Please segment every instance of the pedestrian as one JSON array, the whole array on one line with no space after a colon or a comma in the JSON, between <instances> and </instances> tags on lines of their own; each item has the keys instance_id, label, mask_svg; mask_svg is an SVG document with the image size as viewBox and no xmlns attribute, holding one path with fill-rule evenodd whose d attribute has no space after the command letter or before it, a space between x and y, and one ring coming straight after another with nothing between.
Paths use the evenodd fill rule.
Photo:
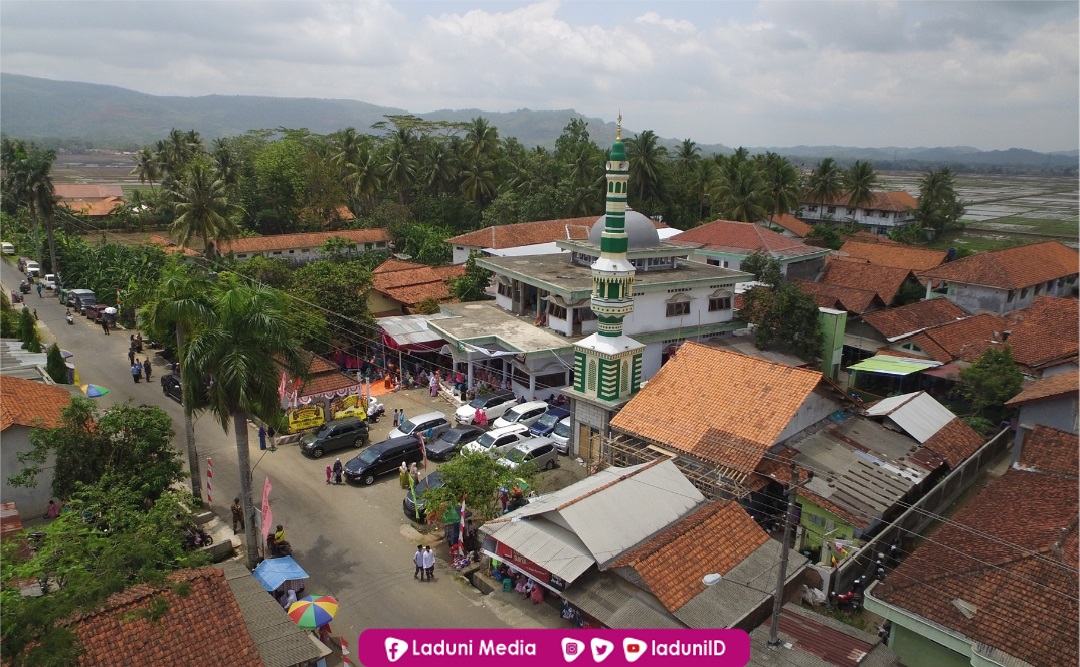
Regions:
<instances>
[{"instance_id":1,"label":"pedestrian","mask_svg":"<svg viewBox=\"0 0 1080 667\"><path fill-rule=\"evenodd\" d=\"M133 377L133 381L136 383L139 383L141 375L141 367L134 363L131 368L131 373Z\"/></svg>"},{"instance_id":2,"label":"pedestrian","mask_svg":"<svg viewBox=\"0 0 1080 667\"><path fill-rule=\"evenodd\" d=\"M409 467L409 474L412 478L414 483L419 483L420 479L419 471L415 462L412 462Z\"/></svg>"},{"instance_id":3,"label":"pedestrian","mask_svg":"<svg viewBox=\"0 0 1080 667\"><path fill-rule=\"evenodd\" d=\"M142 353L143 349L143 341L141 333L137 333L134 338L137 353Z\"/></svg>"},{"instance_id":4,"label":"pedestrian","mask_svg":"<svg viewBox=\"0 0 1080 667\"><path fill-rule=\"evenodd\" d=\"M393 424L394 428L398 427L399 425L399 413L398 409L394 409L393 418Z\"/></svg>"},{"instance_id":5,"label":"pedestrian","mask_svg":"<svg viewBox=\"0 0 1080 667\"><path fill-rule=\"evenodd\" d=\"M435 562L434 555L430 546L426 546L423 555L423 565L429 582L433 580L433 574Z\"/></svg>"},{"instance_id":6,"label":"pedestrian","mask_svg":"<svg viewBox=\"0 0 1080 667\"><path fill-rule=\"evenodd\" d=\"M135 351L133 346L129 350L128 354L129 362L132 366L134 366L135 360Z\"/></svg>"},{"instance_id":7,"label":"pedestrian","mask_svg":"<svg viewBox=\"0 0 1080 667\"><path fill-rule=\"evenodd\" d=\"M326 484L330 485L332 481L333 469L331 465L327 464L325 471L326 477Z\"/></svg>"},{"instance_id":8,"label":"pedestrian","mask_svg":"<svg viewBox=\"0 0 1080 667\"><path fill-rule=\"evenodd\" d=\"M430 397L433 398L437 397L438 387L439 382L437 374L430 377L429 383Z\"/></svg>"},{"instance_id":9,"label":"pedestrian","mask_svg":"<svg viewBox=\"0 0 1080 667\"><path fill-rule=\"evenodd\" d=\"M104 332L106 335L110 335L110 333L109 324L107 320L103 318L101 322Z\"/></svg>"},{"instance_id":10,"label":"pedestrian","mask_svg":"<svg viewBox=\"0 0 1080 667\"><path fill-rule=\"evenodd\" d=\"M335 462L333 465L333 471L334 483L338 484L342 483L343 466L340 460L340 458L336 458Z\"/></svg>"},{"instance_id":11,"label":"pedestrian","mask_svg":"<svg viewBox=\"0 0 1080 667\"><path fill-rule=\"evenodd\" d=\"M409 487L409 473L407 465L403 460L399 469L399 482L402 489L405 489Z\"/></svg>"},{"instance_id":12,"label":"pedestrian","mask_svg":"<svg viewBox=\"0 0 1080 667\"><path fill-rule=\"evenodd\" d=\"M38 283L36 287L36 290L38 294L39 298L42 298L42 284Z\"/></svg>"},{"instance_id":13,"label":"pedestrian","mask_svg":"<svg viewBox=\"0 0 1080 667\"><path fill-rule=\"evenodd\" d=\"M476 422L479 427L486 429L488 425L488 419L485 408L480 407L476 412Z\"/></svg>"},{"instance_id":14,"label":"pedestrian","mask_svg":"<svg viewBox=\"0 0 1080 667\"><path fill-rule=\"evenodd\" d=\"M423 563L423 555L424 553L422 545L417 545L417 550L412 558L415 566L414 579L419 578L420 582L424 580L425 569Z\"/></svg>"},{"instance_id":15,"label":"pedestrian","mask_svg":"<svg viewBox=\"0 0 1080 667\"><path fill-rule=\"evenodd\" d=\"M245 528L245 523L242 505L239 498L234 498L234 501L230 508L231 510L234 534L238 533L237 524L241 530Z\"/></svg>"},{"instance_id":16,"label":"pedestrian","mask_svg":"<svg viewBox=\"0 0 1080 667\"><path fill-rule=\"evenodd\" d=\"M43 518L48 519L52 519L58 516L60 511L59 507L54 500L50 499L48 503L48 507L46 512Z\"/></svg>"},{"instance_id":17,"label":"pedestrian","mask_svg":"<svg viewBox=\"0 0 1080 667\"><path fill-rule=\"evenodd\" d=\"M148 357L143 363L143 369L147 383L149 383L151 378L152 369L151 362Z\"/></svg>"}]
</instances>

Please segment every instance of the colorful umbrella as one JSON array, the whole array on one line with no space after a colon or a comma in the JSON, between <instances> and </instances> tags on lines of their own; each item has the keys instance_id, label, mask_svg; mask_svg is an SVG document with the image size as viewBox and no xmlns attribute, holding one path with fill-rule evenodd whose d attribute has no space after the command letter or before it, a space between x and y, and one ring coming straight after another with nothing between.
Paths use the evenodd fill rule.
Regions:
<instances>
[{"instance_id":1,"label":"colorful umbrella","mask_svg":"<svg viewBox=\"0 0 1080 667\"><path fill-rule=\"evenodd\" d=\"M81 385L81 390L87 397L94 398L101 397L110 392L110 390L104 387L94 384L88 384L84 385Z\"/></svg>"},{"instance_id":2,"label":"colorful umbrella","mask_svg":"<svg viewBox=\"0 0 1080 667\"><path fill-rule=\"evenodd\" d=\"M288 615L300 628L309 629L315 629L330 622L335 616L338 609L338 602L332 596L309 596L299 599L289 607Z\"/></svg>"}]
</instances>

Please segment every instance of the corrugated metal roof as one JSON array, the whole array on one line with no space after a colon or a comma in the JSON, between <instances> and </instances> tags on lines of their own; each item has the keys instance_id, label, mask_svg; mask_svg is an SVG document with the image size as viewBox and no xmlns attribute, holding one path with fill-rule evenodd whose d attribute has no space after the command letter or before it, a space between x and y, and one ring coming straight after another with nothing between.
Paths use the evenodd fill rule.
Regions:
<instances>
[{"instance_id":1,"label":"corrugated metal roof","mask_svg":"<svg viewBox=\"0 0 1080 667\"><path fill-rule=\"evenodd\" d=\"M288 616L285 611L262 587L239 561L233 560L221 564L228 584L239 606L249 633L254 641L261 658L267 667L292 667L316 660L330 653L329 649L314 640L308 632L299 628Z\"/></svg>"},{"instance_id":2,"label":"corrugated metal roof","mask_svg":"<svg viewBox=\"0 0 1080 667\"><path fill-rule=\"evenodd\" d=\"M777 649L767 648L771 617L751 632L751 659L749 664L758 667L888 667L900 665L898 656L882 644L878 638L823 615L812 612L790 603L784 605L780 616L779 636L783 644Z\"/></svg>"},{"instance_id":3,"label":"corrugated metal roof","mask_svg":"<svg viewBox=\"0 0 1080 667\"><path fill-rule=\"evenodd\" d=\"M427 323L430 320L444 319L452 316L441 313L436 313L428 315L410 315L382 317L378 319L378 323L385 333L399 345L411 345L435 342L442 340L442 336L428 328Z\"/></svg>"},{"instance_id":4,"label":"corrugated metal roof","mask_svg":"<svg viewBox=\"0 0 1080 667\"><path fill-rule=\"evenodd\" d=\"M957 416L928 394L920 391L900 396L887 398L870 407L866 413L870 416L886 416L913 438L923 444Z\"/></svg>"},{"instance_id":5,"label":"corrugated metal roof","mask_svg":"<svg viewBox=\"0 0 1080 667\"><path fill-rule=\"evenodd\" d=\"M910 358L887 355L879 355L848 367L851 370L869 372L881 374L903 376L941 365L941 362L930 360L919 360Z\"/></svg>"},{"instance_id":6,"label":"corrugated metal roof","mask_svg":"<svg viewBox=\"0 0 1080 667\"><path fill-rule=\"evenodd\" d=\"M596 563L587 548L574 533L543 519L528 520L524 519L501 524L493 534L498 541L520 553L550 572L568 582L573 581Z\"/></svg>"},{"instance_id":7,"label":"corrugated metal roof","mask_svg":"<svg viewBox=\"0 0 1080 667\"><path fill-rule=\"evenodd\" d=\"M614 574L592 571L562 593L563 597L576 607L609 627L636 628L681 628L685 627L663 609L662 605L653 596Z\"/></svg>"}]
</instances>

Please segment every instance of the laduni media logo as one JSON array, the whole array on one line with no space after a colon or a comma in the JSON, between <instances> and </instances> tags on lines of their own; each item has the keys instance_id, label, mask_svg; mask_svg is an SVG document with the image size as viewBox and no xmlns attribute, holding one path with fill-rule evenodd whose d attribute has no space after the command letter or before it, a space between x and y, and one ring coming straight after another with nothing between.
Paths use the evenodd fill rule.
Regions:
<instances>
[{"instance_id":1,"label":"laduni media logo","mask_svg":"<svg viewBox=\"0 0 1080 667\"><path fill-rule=\"evenodd\" d=\"M358 660L363 666L430 667L434 664L444 667L459 665L470 667L505 667L510 660L515 667L554 667L571 664L575 667L634 665L638 667L696 667L704 658L711 667L745 667L750 657L749 636L740 630L581 630L566 628L541 630L487 629L367 629L358 638Z\"/></svg>"}]
</instances>

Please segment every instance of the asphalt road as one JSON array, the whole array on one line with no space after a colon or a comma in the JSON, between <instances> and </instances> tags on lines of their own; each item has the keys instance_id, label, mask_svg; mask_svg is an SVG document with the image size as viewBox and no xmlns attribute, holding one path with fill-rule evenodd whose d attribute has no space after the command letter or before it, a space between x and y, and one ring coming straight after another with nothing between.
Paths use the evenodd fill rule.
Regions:
<instances>
[{"instance_id":1,"label":"asphalt road","mask_svg":"<svg viewBox=\"0 0 1080 667\"><path fill-rule=\"evenodd\" d=\"M325 485L325 467L335 454L316 460L303 456L295 445L281 447L275 452L259 451L257 434L252 429L250 441L253 470L253 502L259 505L265 476L269 476L273 487L271 498L274 522L284 524L297 561L310 575L306 591L311 594L332 594L342 605L333 626L334 634L348 637L355 656L354 638L367 627L507 627L514 614L452 578L444 560L437 564L435 582L423 584L413 579L412 558L418 535L401 510L402 493L396 475L383 476L371 487ZM175 443L186 463L181 405L163 395L158 380L165 368L163 360L155 356L152 382L133 383L127 358L130 331L115 331L109 336L85 317L76 316L73 326L65 323L63 307L48 290L41 299L35 291L25 297L27 306L38 310L39 320L55 337L61 347L72 352L81 382L99 384L112 390L97 401L104 407L130 400L163 408L174 419ZM194 428L204 476L206 457L213 460L212 511L229 522L229 505L239 489L235 440L210 415L198 417ZM436 409L450 414L450 406L441 399L429 399L425 390L394 395L390 407L404 407L408 416ZM20 276L12 258L5 257L0 272L4 289L17 288ZM393 425L384 417L372 430L372 443L383 438ZM336 452L344 462L353 456L353 450ZM433 547L445 559L446 548Z\"/></svg>"}]
</instances>

